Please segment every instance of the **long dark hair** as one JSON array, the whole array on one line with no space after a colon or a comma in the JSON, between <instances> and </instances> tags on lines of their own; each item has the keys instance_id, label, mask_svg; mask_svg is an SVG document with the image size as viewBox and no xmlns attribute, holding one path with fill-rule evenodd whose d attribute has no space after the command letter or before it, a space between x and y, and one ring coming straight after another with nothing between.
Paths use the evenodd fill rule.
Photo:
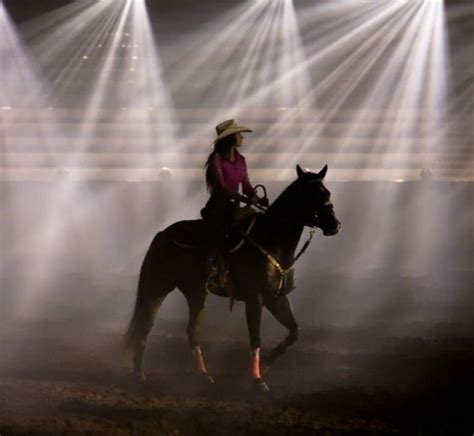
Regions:
<instances>
[{"instance_id":1,"label":"long dark hair","mask_svg":"<svg viewBox=\"0 0 474 436\"><path fill-rule=\"evenodd\" d=\"M235 145L237 140L236 133L231 135L227 136L218 140L214 144L214 146L207 159L204 166L206 178L206 185L209 192L213 185L213 180L209 170L209 164L211 160L213 155L216 153L222 154L225 150Z\"/></svg>"}]
</instances>

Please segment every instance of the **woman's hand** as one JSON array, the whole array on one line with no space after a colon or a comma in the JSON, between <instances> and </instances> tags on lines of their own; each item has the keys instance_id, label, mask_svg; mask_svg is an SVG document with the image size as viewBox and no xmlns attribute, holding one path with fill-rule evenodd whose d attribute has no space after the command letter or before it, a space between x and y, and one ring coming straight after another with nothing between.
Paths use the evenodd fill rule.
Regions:
<instances>
[{"instance_id":1,"label":"woman's hand","mask_svg":"<svg viewBox=\"0 0 474 436\"><path fill-rule=\"evenodd\" d=\"M249 204L253 205L257 205L259 204L259 200L260 200L258 196L254 193L250 198L250 200Z\"/></svg>"},{"instance_id":2,"label":"woman's hand","mask_svg":"<svg viewBox=\"0 0 474 436\"><path fill-rule=\"evenodd\" d=\"M268 207L269 205L269 203L268 198L264 197L261 198L257 196L259 195L253 194L250 198L250 200L249 204L257 206Z\"/></svg>"}]
</instances>

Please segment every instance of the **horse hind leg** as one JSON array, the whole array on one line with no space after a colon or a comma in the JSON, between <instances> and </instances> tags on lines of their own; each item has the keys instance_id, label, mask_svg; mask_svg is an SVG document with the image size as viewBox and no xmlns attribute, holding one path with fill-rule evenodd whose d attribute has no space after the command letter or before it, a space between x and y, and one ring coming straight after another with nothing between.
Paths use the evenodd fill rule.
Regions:
<instances>
[{"instance_id":1,"label":"horse hind leg","mask_svg":"<svg viewBox=\"0 0 474 436\"><path fill-rule=\"evenodd\" d=\"M143 360L147 338L153 326L156 314L164 299L165 298L159 298L151 302L150 301L145 309L141 313L141 319L137 328L137 335L135 345L133 360L133 374L139 379L145 380L145 377L143 369Z\"/></svg>"},{"instance_id":2,"label":"horse hind leg","mask_svg":"<svg viewBox=\"0 0 474 436\"><path fill-rule=\"evenodd\" d=\"M161 286L158 292L152 293L152 289L148 286L144 287L141 283L137 296L137 299L133 316L126 334L124 340L126 348L132 351L133 357L133 367L132 376L139 380L145 380L143 369L143 360L147 338L153 326L156 314L168 293L173 289L173 286Z\"/></svg>"}]
</instances>

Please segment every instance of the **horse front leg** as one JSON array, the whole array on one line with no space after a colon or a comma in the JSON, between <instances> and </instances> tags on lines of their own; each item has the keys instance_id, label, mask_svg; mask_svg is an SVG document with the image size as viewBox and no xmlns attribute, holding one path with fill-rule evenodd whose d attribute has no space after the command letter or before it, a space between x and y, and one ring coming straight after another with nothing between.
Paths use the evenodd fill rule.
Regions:
<instances>
[{"instance_id":1,"label":"horse front leg","mask_svg":"<svg viewBox=\"0 0 474 436\"><path fill-rule=\"evenodd\" d=\"M189 321L187 327L187 332L189 344L192 352L195 368L198 374L204 377L207 382L214 385L214 380L207 370L198 337L199 324L205 309L205 302L207 295L204 291L197 290L195 294L191 294L185 295L188 302L189 310Z\"/></svg>"},{"instance_id":2,"label":"horse front leg","mask_svg":"<svg viewBox=\"0 0 474 436\"><path fill-rule=\"evenodd\" d=\"M285 295L278 298L265 301L265 305L279 323L289 329L289 333L284 340L279 343L263 361L265 367L270 367L275 361L278 358L286 352L298 340L300 333L300 329L295 319L290 301L286 295Z\"/></svg>"},{"instance_id":3,"label":"horse front leg","mask_svg":"<svg viewBox=\"0 0 474 436\"><path fill-rule=\"evenodd\" d=\"M262 294L257 294L246 301L246 317L249 333L251 352L251 375L254 379L255 385L260 392L266 392L270 390L260 375L260 357L261 343L260 332L263 302Z\"/></svg>"}]
</instances>

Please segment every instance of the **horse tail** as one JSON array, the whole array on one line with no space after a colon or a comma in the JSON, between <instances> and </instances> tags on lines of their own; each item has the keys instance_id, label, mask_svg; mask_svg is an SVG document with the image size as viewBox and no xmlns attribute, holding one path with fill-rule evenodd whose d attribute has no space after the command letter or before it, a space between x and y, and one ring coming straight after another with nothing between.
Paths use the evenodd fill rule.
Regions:
<instances>
[{"instance_id":1,"label":"horse tail","mask_svg":"<svg viewBox=\"0 0 474 436\"><path fill-rule=\"evenodd\" d=\"M135 305L132 317L125 333L122 341L125 351L136 351L144 348L147 336L151 330L153 325L155 316L167 294L176 287L177 277L181 270L176 260L176 253L173 252L173 246L171 242L171 229L167 228L155 236L146 254L140 270Z\"/></svg>"}]
</instances>

